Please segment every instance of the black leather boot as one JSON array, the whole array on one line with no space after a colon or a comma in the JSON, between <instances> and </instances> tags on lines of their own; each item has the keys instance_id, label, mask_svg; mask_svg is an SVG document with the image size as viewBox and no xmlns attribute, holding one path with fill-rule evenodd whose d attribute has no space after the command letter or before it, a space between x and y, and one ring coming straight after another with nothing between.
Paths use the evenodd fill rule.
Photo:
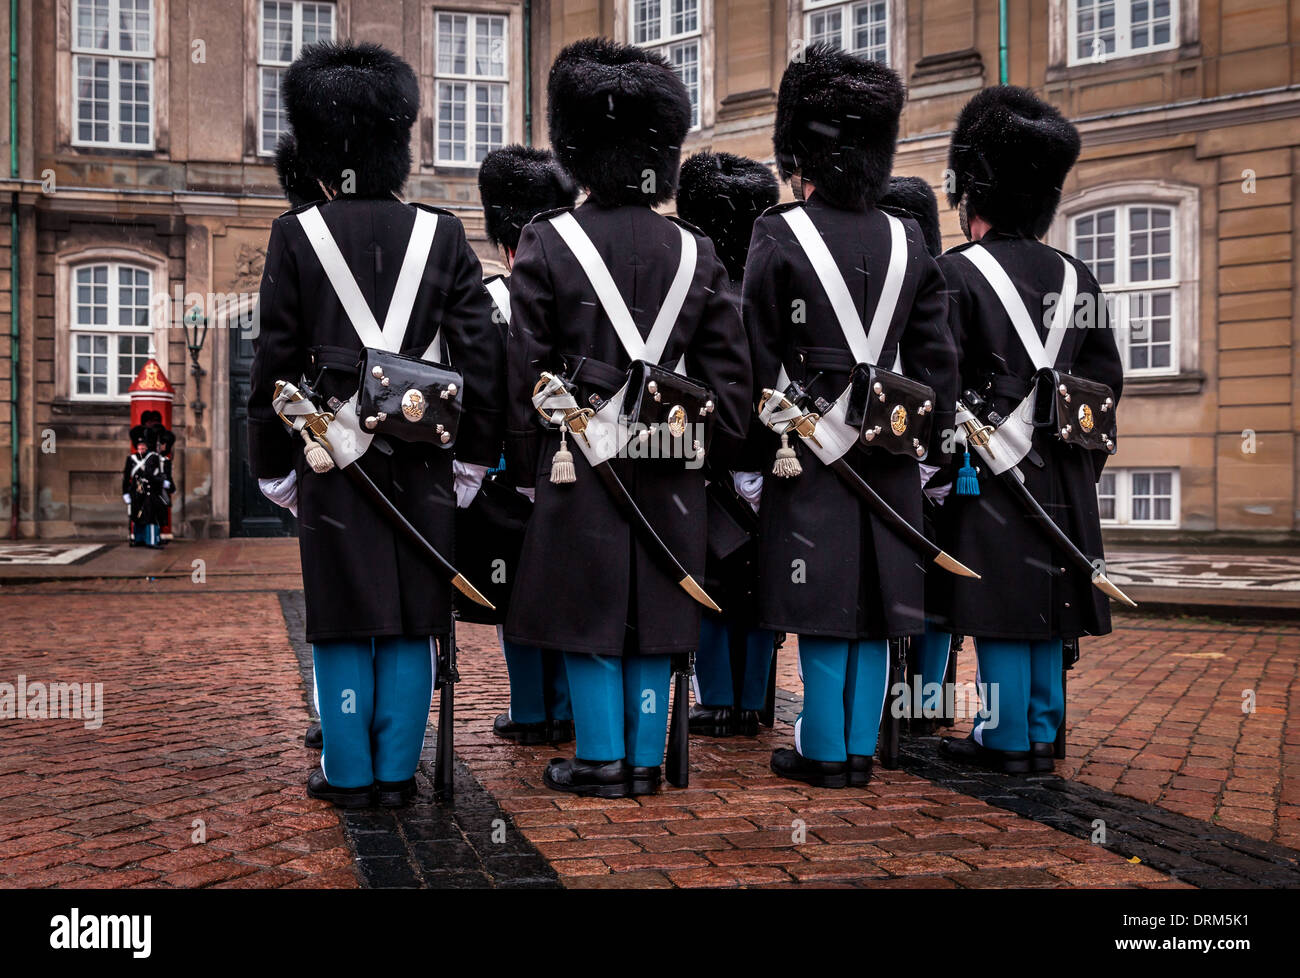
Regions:
<instances>
[{"instance_id":1,"label":"black leather boot","mask_svg":"<svg viewBox=\"0 0 1300 978\"><path fill-rule=\"evenodd\" d=\"M848 785L853 786L865 786L871 781L873 770L873 757L869 755L857 755L849 754L847 764Z\"/></svg>"},{"instance_id":2,"label":"black leather boot","mask_svg":"<svg viewBox=\"0 0 1300 978\"><path fill-rule=\"evenodd\" d=\"M553 744L561 744L573 741L575 736L574 721L570 720L553 720L549 722L548 743Z\"/></svg>"},{"instance_id":3,"label":"black leather boot","mask_svg":"<svg viewBox=\"0 0 1300 978\"><path fill-rule=\"evenodd\" d=\"M1055 749L1055 744L1048 742L1033 742L1030 749L1031 761L1031 771L1041 773L1054 771Z\"/></svg>"},{"instance_id":4,"label":"black leather boot","mask_svg":"<svg viewBox=\"0 0 1300 978\"><path fill-rule=\"evenodd\" d=\"M307 781L307 794L311 797L328 801L343 809L355 809L369 807L372 803L373 785L349 788L340 788L330 784L321 769L317 768L310 772Z\"/></svg>"},{"instance_id":5,"label":"black leather boot","mask_svg":"<svg viewBox=\"0 0 1300 978\"><path fill-rule=\"evenodd\" d=\"M1028 773L1032 765L1029 751L1003 751L986 748L969 736L965 739L947 738L940 741L940 753L953 760L1005 773Z\"/></svg>"},{"instance_id":6,"label":"black leather boot","mask_svg":"<svg viewBox=\"0 0 1300 978\"><path fill-rule=\"evenodd\" d=\"M544 783L551 789L583 796L591 796L605 798L627 798L630 788L630 769L624 759L607 762L590 762L579 759L554 758L547 766L544 773Z\"/></svg>"},{"instance_id":7,"label":"black leather boot","mask_svg":"<svg viewBox=\"0 0 1300 978\"><path fill-rule=\"evenodd\" d=\"M493 733L499 737L523 745L540 745L550 742L550 724L546 721L523 723L512 720L508 712L497 715L493 724Z\"/></svg>"},{"instance_id":8,"label":"black leather boot","mask_svg":"<svg viewBox=\"0 0 1300 978\"><path fill-rule=\"evenodd\" d=\"M652 767L631 767L630 772L630 795L635 796L657 794L662 778L660 765Z\"/></svg>"},{"instance_id":9,"label":"black leather boot","mask_svg":"<svg viewBox=\"0 0 1300 978\"><path fill-rule=\"evenodd\" d=\"M757 710L739 710L736 715L736 730L738 735L744 737L754 737L758 736L759 720L759 714Z\"/></svg>"},{"instance_id":10,"label":"black leather boot","mask_svg":"<svg viewBox=\"0 0 1300 978\"><path fill-rule=\"evenodd\" d=\"M321 750L323 747L323 739L322 726L318 721L310 724L304 736L304 743L306 747L310 749Z\"/></svg>"},{"instance_id":11,"label":"black leather boot","mask_svg":"<svg viewBox=\"0 0 1300 978\"><path fill-rule=\"evenodd\" d=\"M736 716L732 707L714 707L695 705L690 708L688 716L690 734L697 736L718 738L734 736L736 732Z\"/></svg>"},{"instance_id":12,"label":"black leather boot","mask_svg":"<svg viewBox=\"0 0 1300 978\"><path fill-rule=\"evenodd\" d=\"M392 808L403 807L410 804L417 795L417 786L416 781L414 777L398 782L375 781L375 790L377 802L381 807Z\"/></svg>"},{"instance_id":13,"label":"black leather boot","mask_svg":"<svg viewBox=\"0 0 1300 978\"><path fill-rule=\"evenodd\" d=\"M773 751L770 763L772 772L783 778L799 781L816 787L833 788L844 788L848 782L846 762L823 762L805 758L793 749L781 748Z\"/></svg>"}]
</instances>

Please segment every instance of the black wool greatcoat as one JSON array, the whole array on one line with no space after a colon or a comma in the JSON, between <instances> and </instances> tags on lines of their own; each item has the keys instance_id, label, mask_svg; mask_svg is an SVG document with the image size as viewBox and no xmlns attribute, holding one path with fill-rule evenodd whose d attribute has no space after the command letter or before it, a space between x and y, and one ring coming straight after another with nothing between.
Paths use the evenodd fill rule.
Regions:
<instances>
[{"instance_id":1,"label":"black wool greatcoat","mask_svg":"<svg viewBox=\"0 0 1300 978\"><path fill-rule=\"evenodd\" d=\"M776 478L770 474L777 441L770 431L747 464L766 473L760 508L758 605L760 627L791 633L858 640L918 634L924 628L924 576L943 572L919 556L890 531L842 481L793 435L789 436L804 471L797 478ZM813 394L834 402L847 386L854 360L824 288L781 212L802 205L825 241L868 330L888 269L891 237L886 216L878 210L841 210L814 193L806 203L778 205L756 221L744 277L743 311L753 353L755 394L776 386L781 366ZM943 465L944 429L951 428L957 379L955 354L947 326L943 279L915 220L905 219L908 268L879 361L890 370L900 350L902 373L935 389L935 409L927 465ZM844 457L901 516L918 529L922 526L920 474L917 459L863 447L860 442Z\"/></svg>"},{"instance_id":2,"label":"black wool greatcoat","mask_svg":"<svg viewBox=\"0 0 1300 978\"><path fill-rule=\"evenodd\" d=\"M974 637L1035 640L1110 632L1109 599L1091 585L1089 575L1072 567L1032 522L1011 492L971 452L972 462L979 469L980 496L949 495L939 519L941 544L955 557L982 574L982 580L949 577L938 611L947 606L948 628ZM960 253L971 246L963 244L938 259L948 285L949 321L958 351L962 390L974 389L1002 416L1007 418L1030 388L1035 369L998 297L975 266ZM1087 556L1096 560L1104 556L1095 486L1108 456L1061 443L1052 431L1039 427L1032 442L1043 466L1027 458L1018 465L1034 498ZM1083 262L1066 255L1079 276L1075 312L1058 356L1057 369L1110 386L1118 403L1123 381L1122 365L1099 284ZM1053 309L1063 283L1062 253L1038 241L991 232L980 241L1007 273L1043 337L1047 334L1045 310Z\"/></svg>"},{"instance_id":3,"label":"black wool greatcoat","mask_svg":"<svg viewBox=\"0 0 1300 978\"><path fill-rule=\"evenodd\" d=\"M514 642L551 649L604 655L685 653L698 647L700 607L647 552L576 445L570 444L577 472L576 483L556 485L549 481L550 463L560 441L559 431L545 428L530 399L541 372L563 370L566 358L587 357L607 365L604 371L585 365L580 373L580 402L591 392L608 394L631 363L580 265L549 221L543 214L524 228L510 278L512 316L507 348L508 374L507 464L522 485L536 485L536 504L528 527L504 635ZM685 354L687 375L712 389L716 403L709 456L722 463L739 448L751 411L750 364L739 311L727 288L727 274L709 239L696 232L697 264L685 303L660 362L672 366ZM572 212L602 257L643 338L648 334L680 263L681 239L677 224L641 205L607 207L591 199ZM616 458L612 463L648 519L686 568L699 581L704 569L706 526L703 469L677 461Z\"/></svg>"},{"instance_id":4,"label":"black wool greatcoat","mask_svg":"<svg viewBox=\"0 0 1300 978\"><path fill-rule=\"evenodd\" d=\"M293 210L273 222L259 301L260 324L249 403L250 462L257 478L280 477L295 469L298 479L299 535L307 614L306 638L312 642L399 635L420 636L446 633L451 619L450 584L419 550L399 535L337 468L319 476L306 464L301 437L291 436L270 406L276 380L316 379L319 393L346 401L358 388L357 364L362 347ZM498 461L503 433L503 343L482 278L481 265L467 243L461 222L449 212L427 207L439 216L433 242L400 353L421 356L440 327L455 368L464 376L463 413L453 451L461 460L492 466ZM419 206L393 200L340 197L319 209L377 322L383 324ZM443 556L453 556L455 498L452 486L452 450L377 437L358 464Z\"/></svg>"},{"instance_id":5,"label":"black wool greatcoat","mask_svg":"<svg viewBox=\"0 0 1300 978\"><path fill-rule=\"evenodd\" d=\"M155 451L149 451L143 457L135 453L128 455L123 472L123 494L130 494L130 522L143 525L163 523L167 511L160 500L165 478L162 458ZM145 462L137 467L142 457Z\"/></svg>"}]
</instances>

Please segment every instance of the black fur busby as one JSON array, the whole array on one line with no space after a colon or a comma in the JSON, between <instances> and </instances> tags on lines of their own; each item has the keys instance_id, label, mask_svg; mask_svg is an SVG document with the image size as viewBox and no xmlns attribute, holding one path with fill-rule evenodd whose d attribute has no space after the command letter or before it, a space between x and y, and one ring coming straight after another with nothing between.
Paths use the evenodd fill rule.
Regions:
<instances>
[{"instance_id":1,"label":"black fur busby","mask_svg":"<svg viewBox=\"0 0 1300 978\"><path fill-rule=\"evenodd\" d=\"M962 108L953 134L948 161L954 182L947 198L954 207L965 197L968 212L984 219L1001 232L1039 238L1046 233L1058 205L1064 180L1079 156L1081 145L1077 129L1054 107L1026 89L1012 86L995 86L979 92Z\"/></svg>"},{"instance_id":2,"label":"black fur busby","mask_svg":"<svg viewBox=\"0 0 1300 978\"><path fill-rule=\"evenodd\" d=\"M577 185L561 167L550 150L513 145L489 152L484 158L479 169L478 183L484 210L486 234L491 242L512 252L516 250L523 226L539 213L573 205L577 195Z\"/></svg>"},{"instance_id":3,"label":"black fur busby","mask_svg":"<svg viewBox=\"0 0 1300 978\"><path fill-rule=\"evenodd\" d=\"M888 189L876 204L879 208L896 216L915 220L921 228L927 249L931 255L936 257L942 253L942 246L937 199L929 184L920 177L895 176L890 178Z\"/></svg>"},{"instance_id":4,"label":"black fur busby","mask_svg":"<svg viewBox=\"0 0 1300 978\"><path fill-rule=\"evenodd\" d=\"M773 140L777 162L784 179L797 171L813 183L817 192L841 207L862 208L873 205L884 192L891 171L905 89L897 73L886 66L821 44L807 47L801 59L791 62L784 74L779 89Z\"/></svg>"},{"instance_id":5,"label":"black fur busby","mask_svg":"<svg viewBox=\"0 0 1300 978\"><path fill-rule=\"evenodd\" d=\"M727 153L700 152L686 159L681 167L677 206L679 216L698 227L711 239L731 278L737 281L742 277L755 219L779 200L779 187L775 177L768 167L752 159Z\"/></svg>"},{"instance_id":6,"label":"black fur busby","mask_svg":"<svg viewBox=\"0 0 1300 978\"><path fill-rule=\"evenodd\" d=\"M148 450L152 451L156 449L158 437L156 429L144 424L137 424L130 429L130 435L132 452L141 443L145 444Z\"/></svg>"},{"instance_id":7,"label":"black fur busby","mask_svg":"<svg viewBox=\"0 0 1300 978\"><path fill-rule=\"evenodd\" d=\"M400 191L411 169L409 137L419 109L418 81L409 64L392 52L376 44L323 42L306 46L284 74L282 90L289 121L297 141L297 158L306 172L337 189L366 197L386 196ZM350 171L356 183L350 188L344 171Z\"/></svg>"},{"instance_id":8,"label":"black fur busby","mask_svg":"<svg viewBox=\"0 0 1300 978\"><path fill-rule=\"evenodd\" d=\"M276 149L274 162L280 185L291 207L296 208L304 204L323 200L325 196L318 181L306 170L299 158L296 141L292 133L285 133L279 140Z\"/></svg>"},{"instance_id":9,"label":"black fur busby","mask_svg":"<svg viewBox=\"0 0 1300 978\"><path fill-rule=\"evenodd\" d=\"M691 108L687 90L667 61L657 52L593 37L564 47L551 67L548 85L548 117L550 140L560 163L596 201L608 205L631 204L654 205L671 199L676 191L681 145L690 126Z\"/></svg>"}]
</instances>

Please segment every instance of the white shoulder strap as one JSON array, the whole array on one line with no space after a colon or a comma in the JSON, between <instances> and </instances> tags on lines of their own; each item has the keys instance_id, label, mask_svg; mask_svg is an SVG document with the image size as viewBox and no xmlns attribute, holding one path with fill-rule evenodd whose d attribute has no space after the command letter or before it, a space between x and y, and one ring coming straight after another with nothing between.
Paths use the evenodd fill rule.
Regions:
<instances>
[{"instance_id":1,"label":"white shoulder strap","mask_svg":"<svg viewBox=\"0 0 1300 978\"><path fill-rule=\"evenodd\" d=\"M394 352L400 350L430 251L437 222L436 214L417 209L415 223L382 331L316 206L297 214L310 243L363 346Z\"/></svg>"},{"instance_id":2,"label":"white shoulder strap","mask_svg":"<svg viewBox=\"0 0 1300 978\"><path fill-rule=\"evenodd\" d=\"M510 296L508 288L503 279L498 276L485 281L485 286L496 308L506 324L509 324L511 312L510 307Z\"/></svg>"},{"instance_id":3,"label":"white shoulder strap","mask_svg":"<svg viewBox=\"0 0 1300 978\"><path fill-rule=\"evenodd\" d=\"M686 298L694 275L697 256L696 244L692 235L678 225L682 243L679 267L647 339L643 340L609 271L589 237L570 213L566 212L549 219L578 261L593 288L623 347L630 359L659 363Z\"/></svg>"},{"instance_id":4,"label":"white shoulder strap","mask_svg":"<svg viewBox=\"0 0 1300 978\"><path fill-rule=\"evenodd\" d=\"M1062 256L1064 275L1062 287L1045 343L1040 338L1031 316L1022 298L1004 269L982 245L977 244L960 253L970 260L992 288L1008 315L1026 353L1037 369L1050 369L1054 367L1064 340L1077 293L1077 272L1071 263Z\"/></svg>"},{"instance_id":5,"label":"white shoulder strap","mask_svg":"<svg viewBox=\"0 0 1300 978\"><path fill-rule=\"evenodd\" d=\"M825 242L804 209L797 207L781 212L813 268L831 304L854 359L860 363L877 364L900 296L907 265L907 250L905 232L901 221L891 215L885 214L890 230L890 256L884 284L869 330L865 330L849 290Z\"/></svg>"}]
</instances>

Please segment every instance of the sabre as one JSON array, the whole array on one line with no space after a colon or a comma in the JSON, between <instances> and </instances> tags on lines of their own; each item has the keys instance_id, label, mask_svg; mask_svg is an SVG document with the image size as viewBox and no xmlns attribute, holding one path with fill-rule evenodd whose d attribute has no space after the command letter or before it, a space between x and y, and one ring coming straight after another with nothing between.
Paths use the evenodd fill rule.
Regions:
<instances>
[{"instance_id":1,"label":"sabre","mask_svg":"<svg viewBox=\"0 0 1300 978\"><path fill-rule=\"evenodd\" d=\"M853 469L844 456L828 461L819 455L851 491L864 501L872 512L891 531L913 550L945 570L959 576L980 579L980 575L945 552L899 514ZM790 421L788 430L795 432L804 440L820 446L815 433L821 418L815 413L804 413L801 407L784 394L772 389L764 389L759 402L760 414L771 400L776 399L778 412L798 411L801 415Z\"/></svg>"},{"instance_id":2,"label":"sabre","mask_svg":"<svg viewBox=\"0 0 1300 978\"><path fill-rule=\"evenodd\" d=\"M280 418L290 429L299 433L307 446L307 458L314 471L323 472L336 465L387 520L399 530L448 576L452 585L472 601L494 611L494 605L473 586L419 531L355 461L358 456L341 451L342 446L331 445L328 435L331 430L346 431L332 412L317 411L311 400L296 386L280 379L276 384L273 404Z\"/></svg>"},{"instance_id":3,"label":"sabre","mask_svg":"<svg viewBox=\"0 0 1300 978\"><path fill-rule=\"evenodd\" d=\"M1088 573L1093 585L1109 596L1131 607L1137 607L1137 603L1130 598L1103 573L1093 563L1045 511L1026 486L1017 466L1012 466L998 475L999 480L1008 487L1026 511L1031 523L1039 526L1050 542L1063 551L1075 567ZM961 422L968 441L988 463L994 454L988 438L994 429L983 422L959 399L956 404L958 414L970 415L969 419ZM964 396L979 407L978 397L968 390Z\"/></svg>"},{"instance_id":4,"label":"sabre","mask_svg":"<svg viewBox=\"0 0 1300 978\"><path fill-rule=\"evenodd\" d=\"M564 379L544 371L534 389L534 403L538 411L547 421L555 422L552 412L562 412L558 421L574 434L579 447L620 511L638 533L642 542L661 564L667 568L682 589L701 605L715 612L722 611L667 546L636 503L607 458L601 458L594 451L587 429L595 415L593 408L581 408L565 386ZM556 401L547 408L545 402Z\"/></svg>"}]
</instances>

